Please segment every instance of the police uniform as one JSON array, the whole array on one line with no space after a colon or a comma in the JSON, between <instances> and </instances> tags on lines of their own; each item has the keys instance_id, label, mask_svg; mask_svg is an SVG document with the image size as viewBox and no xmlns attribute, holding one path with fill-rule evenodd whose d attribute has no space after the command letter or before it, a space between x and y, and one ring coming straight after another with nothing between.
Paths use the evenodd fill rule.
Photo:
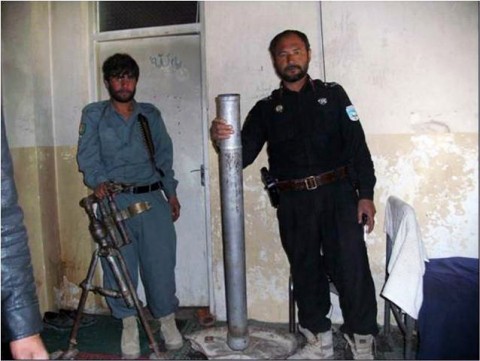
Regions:
<instances>
[{"instance_id":1,"label":"police uniform","mask_svg":"<svg viewBox=\"0 0 480 361\"><path fill-rule=\"evenodd\" d=\"M344 321L341 331L348 334L378 334L378 327L376 321L377 308L374 285L369 266L362 225L357 223L357 199L373 199L375 182L374 167L358 116L344 89L336 83L327 83L309 78L300 92L293 92L282 86L266 98L257 102L248 115L242 129L242 144L244 168L252 163L266 142L270 172L284 187L280 188L277 212L282 244L290 263L294 287L294 294L299 311L299 324L315 334L329 330L332 322L326 317L331 308L328 275L334 282L337 288Z\"/></svg>"},{"instance_id":2,"label":"police uniform","mask_svg":"<svg viewBox=\"0 0 480 361\"><path fill-rule=\"evenodd\" d=\"M133 203L144 202L150 203L152 209L125 220L131 243L120 248L128 267L135 289L137 286L139 268L145 290L148 305L153 317L159 318L176 311L179 302L175 294L176 237L170 205L165 197L175 196L178 182L174 177L172 142L159 111L153 104L134 102L134 109L129 119L125 120L113 107L111 101L102 101L87 105L82 112L79 134L77 161L85 183L89 188L94 189L103 182L110 181L131 184L132 188L128 191L116 194L115 199L119 208L124 209ZM107 301L115 318L123 318L137 314L135 308L128 308L122 298L118 299L107 297ZM138 119L139 114L143 115L149 123L155 151L155 167L152 163ZM102 258L105 288L119 289L106 260Z\"/></svg>"}]
</instances>

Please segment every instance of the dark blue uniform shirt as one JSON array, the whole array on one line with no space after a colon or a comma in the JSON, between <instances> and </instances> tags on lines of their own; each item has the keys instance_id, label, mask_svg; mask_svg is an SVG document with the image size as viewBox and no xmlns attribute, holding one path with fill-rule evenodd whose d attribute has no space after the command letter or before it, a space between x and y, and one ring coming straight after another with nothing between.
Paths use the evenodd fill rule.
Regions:
<instances>
[{"instance_id":1,"label":"dark blue uniform shirt","mask_svg":"<svg viewBox=\"0 0 480 361\"><path fill-rule=\"evenodd\" d=\"M266 141L270 172L278 180L297 179L319 174L343 166L348 166L349 174L359 193L360 198L373 199L373 191L376 180L372 160L358 116L344 89L338 84L309 79L300 92L293 92L283 87L273 91L270 96L257 102L248 115L242 129L243 162L245 167L252 164Z\"/></svg>"}]
</instances>

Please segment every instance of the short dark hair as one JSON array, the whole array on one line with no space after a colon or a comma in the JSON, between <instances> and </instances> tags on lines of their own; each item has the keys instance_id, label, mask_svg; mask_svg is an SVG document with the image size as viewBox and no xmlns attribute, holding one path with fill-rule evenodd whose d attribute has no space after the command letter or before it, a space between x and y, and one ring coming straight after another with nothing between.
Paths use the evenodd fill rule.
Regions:
<instances>
[{"instance_id":1,"label":"short dark hair","mask_svg":"<svg viewBox=\"0 0 480 361\"><path fill-rule=\"evenodd\" d=\"M269 47L269 51L272 57L276 56L275 55L275 50L278 43L282 38L291 35L295 35L299 37L305 45L307 51L310 50L310 44L308 39L306 35L302 32L301 31L288 29L276 35L271 41Z\"/></svg>"},{"instance_id":2,"label":"short dark hair","mask_svg":"<svg viewBox=\"0 0 480 361\"><path fill-rule=\"evenodd\" d=\"M102 67L103 75L104 80L108 81L111 77L122 76L126 74L133 76L137 81L139 77L139 69L138 65L134 59L128 54L122 53L116 53L105 60Z\"/></svg>"}]
</instances>

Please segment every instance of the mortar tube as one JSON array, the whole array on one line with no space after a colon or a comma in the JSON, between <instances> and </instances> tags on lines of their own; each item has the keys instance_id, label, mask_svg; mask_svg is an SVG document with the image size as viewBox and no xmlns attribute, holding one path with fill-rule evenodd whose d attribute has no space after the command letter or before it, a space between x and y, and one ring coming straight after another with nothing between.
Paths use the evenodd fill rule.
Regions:
<instances>
[{"instance_id":1,"label":"mortar tube","mask_svg":"<svg viewBox=\"0 0 480 361\"><path fill-rule=\"evenodd\" d=\"M227 344L232 350L241 351L247 348L249 343L247 316L245 249L244 220L243 181L243 169L241 135L240 118L240 94L221 94L216 99L217 117L222 118L233 127L234 133L230 138L218 142L220 150L219 162L220 174L222 229L224 261L228 333L227 338Z\"/></svg>"}]
</instances>

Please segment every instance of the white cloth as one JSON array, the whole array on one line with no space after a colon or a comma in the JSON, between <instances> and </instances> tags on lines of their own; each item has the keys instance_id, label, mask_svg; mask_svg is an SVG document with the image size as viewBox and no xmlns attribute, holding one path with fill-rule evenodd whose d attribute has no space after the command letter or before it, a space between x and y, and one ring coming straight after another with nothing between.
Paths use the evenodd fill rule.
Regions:
<instances>
[{"instance_id":1,"label":"white cloth","mask_svg":"<svg viewBox=\"0 0 480 361\"><path fill-rule=\"evenodd\" d=\"M425 272L425 262L428 262L428 257L423 243L419 226L417 222L415 211L409 204L394 196L390 196L387 201L385 213L385 232L389 236L393 243L393 247L390 259L387 266L388 278L382 292L383 296L394 303L414 319L417 319L423 300L423 276Z\"/></svg>"}]
</instances>

